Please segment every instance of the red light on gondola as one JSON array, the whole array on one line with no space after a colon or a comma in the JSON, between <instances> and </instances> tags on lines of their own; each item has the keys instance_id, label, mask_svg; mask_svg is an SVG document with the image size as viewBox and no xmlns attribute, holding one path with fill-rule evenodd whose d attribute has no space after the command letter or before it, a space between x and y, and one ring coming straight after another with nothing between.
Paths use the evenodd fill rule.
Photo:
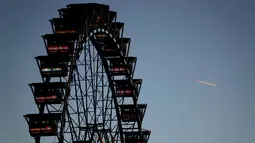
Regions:
<instances>
[{"instance_id":1,"label":"red light on gondola","mask_svg":"<svg viewBox=\"0 0 255 143\"><path fill-rule=\"evenodd\" d=\"M100 20L100 16L97 16L96 20L97 24Z\"/></svg>"},{"instance_id":2,"label":"red light on gondola","mask_svg":"<svg viewBox=\"0 0 255 143\"><path fill-rule=\"evenodd\" d=\"M107 37L106 36L106 34L96 34L96 37L101 38Z\"/></svg>"},{"instance_id":3,"label":"red light on gondola","mask_svg":"<svg viewBox=\"0 0 255 143\"><path fill-rule=\"evenodd\" d=\"M47 127L39 128L30 128L30 131L34 132L41 131L48 131L52 130L52 127L50 126L45 126Z\"/></svg>"},{"instance_id":4,"label":"red light on gondola","mask_svg":"<svg viewBox=\"0 0 255 143\"><path fill-rule=\"evenodd\" d=\"M45 130L52 130L52 127L48 126L47 127L46 125Z\"/></svg>"},{"instance_id":5,"label":"red light on gondola","mask_svg":"<svg viewBox=\"0 0 255 143\"><path fill-rule=\"evenodd\" d=\"M56 30L55 33L58 34L71 33L76 33L76 31L74 30Z\"/></svg>"},{"instance_id":6,"label":"red light on gondola","mask_svg":"<svg viewBox=\"0 0 255 143\"><path fill-rule=\"evenodd\" d=\"M115 92L119 95L131 95L132 94L132 90L128 89L124 90L123 89L119 89Z\"/></svg>"},{"instance_id":7,"label":"red light on gondola","mask_svg":"<svg viewBox=\"0 0 255 143\"><path fill-rule=\"evenodd\" d=\"M62 46L49 45L48 47L48 51L51 52L57 52L59 50L61 52L68 52L69 48L67 45L62 45L64 46L60 45Z\"/></svg>"},{"instance_id":8,"label":"red light on gondola","mask_svg":"<svg viewBox=\"0 0 255 143\"><path fill-rule=\"evenodd\" d=\"M39 100L42 99L57 99L57 96L55 95L51 95L53 96L40 96L35 98Z\"/></svg>"},{"instance_id":9,"label":"red light on gondola","mask_svg":"<svg viewBox=\"0 0 255 143\"><path fill-rule=\"evenodd\" d=\"M30 131L40 131L40 128L30 128Z\"/></svg>"},{"instance_id":10,"label":"red light on gondola","mask_svg":"<svg viewBox=\"0 0 255 143\"><path fill-rule=\"evenodd\" d=\"M49 46L48 49L49 50L51 51L58 50L58 46Z\"/></svg>"},{"instance_id":11,"label":"red light on gondola","mask_svg":"<svg viewBox=\"0 0 255 143\"><path fill-rule=\"evenodd\" d=\"M58 99L59 98L55 95L50 95L52 96L41 96L35 97L35 101L38 103L51 102L57 101Z\"/></svg>"},{"instance_id":12,"label":"red light on gondola","mask_svg":"<svg viewBox=\"0 0 255 143\"><path fill-rule=\"evenodd\" d=\"M125 68L121 67L115 67L111 69L111 71L116 72L122 72L126 70Z\"/></svg>"}]
</instances>

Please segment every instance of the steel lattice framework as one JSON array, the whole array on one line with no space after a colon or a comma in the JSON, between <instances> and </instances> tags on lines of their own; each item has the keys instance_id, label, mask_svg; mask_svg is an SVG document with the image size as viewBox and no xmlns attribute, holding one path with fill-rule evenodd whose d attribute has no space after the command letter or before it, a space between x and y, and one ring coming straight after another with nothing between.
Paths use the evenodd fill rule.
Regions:
<instances>
[{"instance_id":1,"label":"steel lattice framework","mask_svg":"<svg viewBox=\"0 0 255 143\"><path fill-rule=\"evenodd\" d=\"M24 116L29 126L30 135L35 138L35 143L40 143L43 137L52 137L52 142L64 143L115 143L119 142L124 143L147 143L151 132L142 128L142 123L146 109L147 104L138 104L138 98L142 83L142 79L135 79L134 74L137 58L129 56L129 51L131 39L123 37L124 23L117 21L117 12L111 11L108 5L93 3L85 4L69 4L66 8L58 9L60 17L51 19L53 34L46 34L42 36L46 47L47 55L35 57L42 77L42 83L33 83L29 84L33 93L35 102L39 110L39 114L28 114Z\"/></svg>"}]
</instances>

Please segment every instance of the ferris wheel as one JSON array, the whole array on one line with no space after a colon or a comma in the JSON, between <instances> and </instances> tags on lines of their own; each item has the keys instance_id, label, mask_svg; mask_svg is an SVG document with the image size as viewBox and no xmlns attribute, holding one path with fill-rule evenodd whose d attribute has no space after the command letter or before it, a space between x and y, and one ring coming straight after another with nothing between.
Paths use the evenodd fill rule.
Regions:
<instances>
[{"instance_id":1,"label":"ferris wheel","mask_svg":"<svg viewBox=\"0 0 255 143\"><path fill-rule=\"evenodd\" d=\"M142 124L147 105L138 103L139 94L143 80L134 78L134 74L137 58L129 56L129 52L131 39L123 36L124 27L124 23L116 21L117 14L115 11L111 11L108 5L93 3L87 3L85 4L69 4L66 8L58 9L60 17L51 19L50 22L52 26L53 34L46 34L42 36L46 47L47 55L35 57L39 68L42 79L42 83L34 83L28 84L31 88L35 102L39 110L39 114L30 114L24 115L29 127L29 133L34 138L36 143L40 143L42 138L52 138L52 142L63 143L147 143L150 137L151 131L143 129Z\"/></svg>"}]
</instances>

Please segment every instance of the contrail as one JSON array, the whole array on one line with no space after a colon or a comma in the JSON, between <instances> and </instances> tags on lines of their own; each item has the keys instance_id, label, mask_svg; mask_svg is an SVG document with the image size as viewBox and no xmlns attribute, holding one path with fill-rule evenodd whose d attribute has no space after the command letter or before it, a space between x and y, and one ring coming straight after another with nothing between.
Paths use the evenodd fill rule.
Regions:
<instances>
[{"instance_id":1,"label":"contrail","mask_svg":"<svg viewBox=\"0 0 255 143\"><path fill-rule=\"evenodd\" d=\"M211 83L198 80L195 81L208 85L212 86L216 86L216 84L213 84Z\"/></svg>"}]
</instances>

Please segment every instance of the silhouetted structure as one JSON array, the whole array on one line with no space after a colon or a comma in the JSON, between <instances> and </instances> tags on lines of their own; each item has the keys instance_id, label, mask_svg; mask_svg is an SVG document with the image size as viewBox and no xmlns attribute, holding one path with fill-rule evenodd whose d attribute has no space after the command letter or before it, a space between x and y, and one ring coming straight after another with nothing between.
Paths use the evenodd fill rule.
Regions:
<instances>
[{"instance_id":1,"label":"silhouetted structure","mask_svg":"<svg viewBox=\"0 0 255 143\"><path fill-rule=\"evenodd\" d=\"M60 17L51 19L53 34L42 35L48 56L38 56L36 58L43 82L28 84L31 88L34 98L39 110L39 114L29 114L24 116L28 122L30 135L35 138L36 143L40 142L42 136L53 136L56 142L62 143L66 142L75 143L94 143L98 142L113 143L147 143L150 135L150 131L142 129L142 123L146 110L147 104L139 104L137 102L142 83L142 79L133 79L137 58L129 56L129 51L131 39L123 37L124 23L116 22L116 12L110 10L109 6L95 3L87 4L69 4L66 8L58 9Z\"/></svg>"}]
</instances>

